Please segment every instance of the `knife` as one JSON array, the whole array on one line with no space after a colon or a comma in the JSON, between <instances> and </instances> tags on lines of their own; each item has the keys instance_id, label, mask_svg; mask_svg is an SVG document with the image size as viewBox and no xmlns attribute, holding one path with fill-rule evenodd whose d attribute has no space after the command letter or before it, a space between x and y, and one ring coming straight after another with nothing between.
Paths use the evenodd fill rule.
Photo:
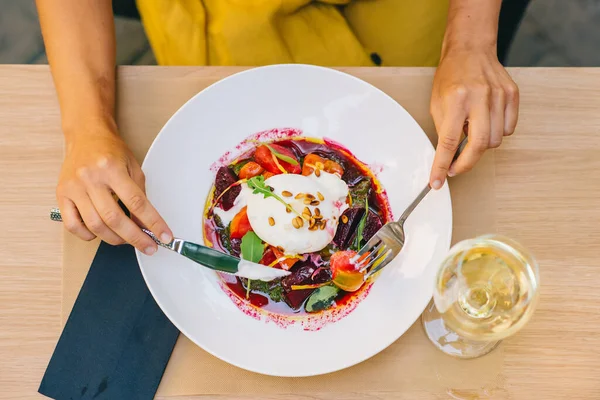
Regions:
<instances>
[{"instance_id":1,"label":"knife","mask_svg":"<svg viewBox=\"0 0 600 400\"><path fill-rule=\"evenodd\" d=\"M163 243L149 230L142 228L142 231L151 237L159 246L175 252L201 265L213 270L254 280L269 281L290 275L289 271L274 268L255 263L245 260L223 253L211 248L178 238L174 238L170 243ZM50 213L50 217L52 221L62 222L62 216L59 209L53 208Z\"/></svg>"}]
</instances>

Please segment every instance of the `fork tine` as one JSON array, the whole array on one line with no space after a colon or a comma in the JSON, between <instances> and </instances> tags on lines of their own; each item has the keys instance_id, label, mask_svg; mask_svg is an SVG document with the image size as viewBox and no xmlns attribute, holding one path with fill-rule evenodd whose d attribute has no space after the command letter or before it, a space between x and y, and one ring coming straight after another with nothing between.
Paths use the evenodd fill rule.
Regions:
<instances>
[{"instance_id":1,"label":"fork tine","mask_svg":"<svg viewBox=\"0 0 600 400\"><path fill-rule=\"evenodd\" d=\"M384 242L380 242L377 246L374 247L371 251L360 258L357 262L358 265L361 266L359 272L363 272L367 269L370 262L370 261L379 256L380 252L384 250L386 247Z\"/></svg>"},{"instance_id":2,"label":"fork tine","mask_svg":"<svg viewBox=\"0 0 600 400\"><path fill-rule=\"evenodd\" d=\"M384 259L380 264L370 270L365 276L365 280L367 280L370 278L385 267L391 260L392 259Z\"/></svg>"},{"instance_id":3,"label":"fork tine","mask_svg":"<svg viewBox=\"0 0 600 400\"><path fill-rule=\"evenodd\" d=\"M361 269L362 271L367 270L373 266L373 265L377 265L376 269L381 264L376 264L381 261L383 262L391 253L393 251L390 249L385 249L385 246L384 249L376 256L372 257L367 265Z\"/></svg>"},{"instance_id":4,"label":"fork tine","mask_svg":"<svg viewBox=\"0 0 600 400\"><path fill-rule=\"evenodd\" d=\"M355 257L358 259L367 253L371 253L372 249L376 247L382 243L382 240L376 235L375 235L360 249Z\"/></svg>"},{"instance_id":5,"label":"fork tine","mask_svg":"<svg viewBox=\"0 0 600 400\"><path fill-rule=\"evenodd\" d=\"M375 243L373 246L370 246L369 243L365 244L352 258L351 261L360 266L360 265L364 264L365 260L369 260L372 256L374 254L379 251L382 246L384 246L384 242L380 240L374 240L371 244Z\"/></svg>"}]
</instances>

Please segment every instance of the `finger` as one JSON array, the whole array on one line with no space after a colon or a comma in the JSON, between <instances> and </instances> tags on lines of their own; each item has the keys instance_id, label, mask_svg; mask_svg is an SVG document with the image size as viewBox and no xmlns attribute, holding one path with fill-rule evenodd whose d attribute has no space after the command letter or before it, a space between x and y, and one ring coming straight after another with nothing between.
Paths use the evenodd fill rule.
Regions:
<instances>
[{"instance_id":1,"label":"finger","mask_svg":"<svg viewBox=\"0 0 600 400\"><path fill-rule=\"evenodd\" d=\"M491 117L490 115L491 123L491 128L490 137L488 145L489 148L496 148L501 145L505 130L505 125L504 121L505 113L505 93L503 89L497 89L492 94Z\"/></svg>"},{"instance_id":2,"label":"finger","mask_svg":"<svg viewBox=\"0 0 600 400\"><path fill-rule=\"evenodd\" d=\"M84 193L75 198L74 201L87 228L89 230L104 241L112 245L119 245L124 243L123 239L109 228L104 222L96 210L87 193Z\"/></svg>"},{"instance_id":3,"label":"finger","mask_svg":"<svg viewBox=\"0 0 600 400\"><path fill-rule=\"evenodd\" d=\"M518 112L519 108L520 98L519 90L516 84L511 80L509 85L505 89L506 94L506 98L504 130L504 135L507 136L512 135L515 131L518 120Z\"/></svg>"},{"instance_id":4,"label":"finger","mask_svg":"<svg viewBox=\"0 0 600 400\"><path fill-rule=\"evenodd\" d=\"M145 176L141 168L135 168L135 169L131 171L131 178L142 191L145 195L146 194L145 185Z\"/></svg>"},{"instance_id":5,"label":"finger","mask_svg":"<svg viewBox=\"0 0 600 400\"><path fill-rule=\"evenodd\" d=\"M464 150L452 165L449 171L449 176L454 176L469 171L479 160L489 145L491 125L490 124L490 117L489 100L483 99L474 106L473 110L469 116L469 125L468 142Z\"/></svg>"},{"instance_id":6,"label":"finger","mask_svg":"<svg viewBox=\"0 0 600 400\"><path fill-rule=\"evenodd\" d=\"M144 192L133 179L128 176L119 176L111 180L111 184L112 188L130 212L148 229L160 238L161 242L168 243L172 241L173 235L167 224L148 200Z\"/></svg>"},{"instance_id":7,"label":"finger","mask_svg":"<svg viewBox=\"0 0 600 400\"><path fill-rule=\"evenodd\" d=\"M430 178L430 184L432 188L437 189L441 188L446 178L449 169L459 144L461 135L466 118L466 114L463 109L458 107L449 109L441 123L435 124L441 126L438 132L439 137Z\"/></svg>"},{"instance_id":8,"label":"finger","mask_svg":"<svg viewBox=\"0 0 600 400\"><path fill-rule=\"evenodd\" d=\"M74 203L67 198L63 197L58 199L59 208L61 213L63 224L68 231L83 240L89 241L95 239L96 237L85 225Z\"/></svg>"},{"instance_id":9,"label":"finger","mask_svg":"<svg viewBox=\"0 0 600 400\"><path fill-rule=\"evenodd\" d=\"M144 195L146 195L145 186L145 176L142 171L141 168L136 168L130 172L131 177L138 187L143 191ZM149 228L143 223L142 223L140 219L136 216L132 214L131 216L130 216L133 221L140 226L147 228Z\"/></svg>"},{"instance_id":10,"label":"finger","mask_svg":"<svg viewBox=\"0 0 600 400\"><path fill-rule=\"evenodd\" d=\"M109 189L105 188L95 188L90 191L90 197L98 213L106 225L114 232L127 242L146 254L151 255L155 253L157 249L156 243L147 235L125 214L113 197Z\"/></svg>"}]
</instances>

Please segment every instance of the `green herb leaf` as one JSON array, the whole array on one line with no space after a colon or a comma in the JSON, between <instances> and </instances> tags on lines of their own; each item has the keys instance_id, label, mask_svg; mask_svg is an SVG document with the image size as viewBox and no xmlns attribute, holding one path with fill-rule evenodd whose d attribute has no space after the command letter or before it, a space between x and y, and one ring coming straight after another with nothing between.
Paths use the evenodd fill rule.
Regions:
<instances>
[{"instance_id":1,"label":"green herb leaf","mask_svg":"<svg viewBox=\"0 0 600 400\"><path fill-rule=\"evenodd\" d=\"M304 219L305 219L302 215L297 212L291 205L286 202L279 196L271 191L271 189L265 182L264 176L260 175L248 179L247 184L249 188L253 190L253 194L262 194L265 198L272 197L294 212L297 215Z\"/></svg>"},{"instance_id":2,"label":"green herb leaf","mask_svg":"<svg viewBox=\"0 0 600 400\"><path fill-rule=\"evenodd\" d=\"M260 261L263 255L264 251L264 245L262 241L253 231L248 231L243 237L241 243L241 255L243 259L256 263Z\"/></svg>"},{"instance_id":3,"label":"green herb leaf","mask_svg":"<svg viewBox=\"0 0 600 400\"><path fill-rule=\"evenodd\" d=\"M271 152L275 157L292 165L299 165L297 161L293 158L289 156L283 154L279 152L271 146L267 144L266 145L266 146Z\"/></svg>"},{"instance_id":4,"label":"green herb leaf","mask_svg":"<svg viewBox=\"0 0 600 400\"><path fill-rule=\"evenodd\" d=\"M313 313L321 311L331 307L340 290L337 286L328 285L330 286L324 286L319 288L312 293L308 299L305 305L305 310L310 313Z\"/></svg>"},{"instance_id":5,"label":"green herb leaf","mask_svg":"<svg viewBox=\"0 0 600 400\"><path fill-rule=\"evenodd\" d=\"M252 281L251 286L252 291L257 292L261 292L269 296L273 302L279 302L283 301L283 288L281 283L281 279L268 282L257 280ZM250 285L250 280L241 277L242 284L246 289L249 294L248 288Z\"/></svg>"},{"instance_id":6,"label":"green herb leaf","mask_svg":"<svg viewBox=\"0 0 600 400\"><path fill-rule=\"evenodd\" d=\"M227 250L230 254L234 254L231 243L229 226L225 226L220 218L217 214L213 214L213 220L216 227L216 231L219 237L222 247Z\"/></svg>"},{"instance_id":7,"label":"green herb leaf","mask_svg":"<svg viewBox=\"0 0 600 400\"><path fill-rule=\"evenodd\" d=\"M368 198L367 196L365 199L365 211L361 219L357 228L356 238L355 243L355 248L357 251L360 249L362 240L363 240L363 234L367 218L369 213Z\"/></svg>"},{"instance_id":8,"label":"green herb leaf","mask_svg":"<svg viewBox=\"0 0 600 400\"><path fill-rule=\"evenodd\" d=\"M279 302L283 301L283 288L280 282L279 284L271 288L268 293L270 298L273 302Z\"/></svg>"},{"instance_id":9,"label":"green herb leaf","mask_svg":"<svg viewBox=\"0 0 600 400\"><path fill-rule=\"evenodd\" d=\"M363 207L365 204L365 200L369 197L372 187L372 183L370 178L365 178L349 189L352 202L352 207Z\"/></svg>"},{"instance_id":10,"label":"green herb leaf","mask_svg":"<svg viewBox=\"0 0 600 400\"><path fill-rule=\"evenodd\" d=\"M221 243L221 244L230 254L234 254L233 247L231 243L230 232L229 226L227 227L219 230L218 232Z\"/></svg>"}]
</instances>

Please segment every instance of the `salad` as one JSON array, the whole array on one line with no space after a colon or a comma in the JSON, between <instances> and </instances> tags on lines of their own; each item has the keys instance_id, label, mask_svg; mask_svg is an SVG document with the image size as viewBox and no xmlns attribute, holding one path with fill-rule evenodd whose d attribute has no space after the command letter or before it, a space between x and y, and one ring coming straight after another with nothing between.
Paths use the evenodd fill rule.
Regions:
<instances>
[{"instance_id":1,"label":"salad","mask_svg":"<svg viewBox=\"0 0 600 400\"><path fill-rule=\"evenodd\" d=\"M232 255L271 267L290 271L291 275L269 282L251 280L223 274L224 287L245 302L262 309L279 314L313 314L341 306L371 283L364 280L365 271L361 271L356 262L355 253L391 218L387 198L372 172L341 145L319 139L295 137L289 139L258 143L254 148L228 165L221 166L217 171L214 184L207 201L204 224L205 242L210 246Z\"/></svg>"}]
</instances>

